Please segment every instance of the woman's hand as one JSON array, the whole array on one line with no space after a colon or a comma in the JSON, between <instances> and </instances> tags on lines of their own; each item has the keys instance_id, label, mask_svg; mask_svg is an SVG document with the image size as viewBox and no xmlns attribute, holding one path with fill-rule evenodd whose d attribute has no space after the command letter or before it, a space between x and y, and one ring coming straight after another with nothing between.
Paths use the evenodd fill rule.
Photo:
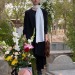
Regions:
<instances>
[{"instance_id":1,"label":"woman's hand","mask_svg":"<svg viewBox=\"0 0 75 75\"><path fill-rule=\"evenodd\" d=\"M45 34L45 42L49 41L48 34Z\"/></svg>"}]
</instances>

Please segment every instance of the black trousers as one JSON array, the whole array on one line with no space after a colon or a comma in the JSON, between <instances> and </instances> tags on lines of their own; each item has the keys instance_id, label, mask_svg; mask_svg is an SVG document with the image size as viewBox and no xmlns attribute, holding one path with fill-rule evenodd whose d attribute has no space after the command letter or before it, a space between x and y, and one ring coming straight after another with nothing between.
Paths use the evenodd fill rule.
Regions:
<instances>
[{"instance_id":1,"label":"black trousers","mask_svg":"<svg viewBox=\"0 0 75 75\"><path fill-rule=\"evenodd\" d=\"M42 69L44 69L44 65L46 64L46 57L42 56L38 56L34 57L36 58L36 67L38 71Z\"/></svg>"},{"instance_id":2,"label":"black trousers","mask_svg":"<svg viewBox=\"0 0 75 75\"><path fill-rule=\"evenodd\" d=\"M36 66L37 70L39 70L43 69L45 64L46 64L46 58L44 52L45 46L44 42L38 43L37 45L34 41L33 43L34 49L33 48L33 53L36 59Z\"/></svg>"}]
</instances>

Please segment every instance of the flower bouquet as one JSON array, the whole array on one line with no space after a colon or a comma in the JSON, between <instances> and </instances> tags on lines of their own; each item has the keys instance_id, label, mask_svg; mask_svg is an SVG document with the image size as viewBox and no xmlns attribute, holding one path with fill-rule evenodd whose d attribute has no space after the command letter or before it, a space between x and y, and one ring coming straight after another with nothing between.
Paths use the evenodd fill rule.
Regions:
<instances>
[{"instance_id":1,"label":"flower bouquet","mask_svg":"<svg viewBox=\"0 0 75 75\"><path fill-rule=\"evenodd\" d=\"M16 34L16 28L14 28L13 36L12 40L13 38L13 45L11 46L5 45L7 46L3 49L5 49L4 54L4 58L12 68L14 68L14 69L12 72L12 74L15 69L16 70L19 70L19 68L28 67L31 63L31 61L34 57L32 51L33 47L34 48L31 43L32 43L34 37L34 33L33 36L29 39L27 40L23 35L20 37L19 37L17 32ZM17 74L16 73L16 75L17 75Z\"/></svg>"}]
</instances>

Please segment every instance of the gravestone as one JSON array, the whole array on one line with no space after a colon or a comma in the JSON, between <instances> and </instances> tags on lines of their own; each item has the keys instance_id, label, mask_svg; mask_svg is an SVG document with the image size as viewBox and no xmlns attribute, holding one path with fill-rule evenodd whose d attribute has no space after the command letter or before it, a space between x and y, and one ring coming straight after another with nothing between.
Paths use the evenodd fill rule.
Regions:
<instances>
[{"instance_id":1,"label":"gravestone","mask_svg":"<svg viewBox=\"0 0 75 75\"><path fill-rule=\"evenodd\" d=\"M74 64L72 60L69 56L65 55L61 55L57 57L56 57L53 62L54 63L47 63L47 72L50 73L54 71L67 70L75 70L75 62ZM49 75L49 74L48 73L48 75Z\"/></svg>"},{"instance_id":2,"label":"gravestone","mask_svg":"<svg viewBox=\"0 0 75 75\"><path fill-rule=\"evenodd\" d=\"M69 64L74 62L72 60L69 56L65 55L59 55L61 56L56 57L53 62L53 64Z\"/></svg>"},{"instance_id":3,"label":"gravestone","mask_svg":"<svg viewBox=\"0 0 75 75\"><path fill-rule=\"evenodd\" d=\"M11 69L8 64L3 58L4 57L0 57L0 75L11 75Z\"/></svg>"}]
</instances>

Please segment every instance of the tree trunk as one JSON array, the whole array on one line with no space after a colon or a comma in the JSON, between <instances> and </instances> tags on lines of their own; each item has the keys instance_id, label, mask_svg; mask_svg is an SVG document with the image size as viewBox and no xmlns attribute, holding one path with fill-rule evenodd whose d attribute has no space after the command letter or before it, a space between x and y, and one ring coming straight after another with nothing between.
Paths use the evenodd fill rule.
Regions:
<instances>
[{"instance_id":1,"label":"tree trunk","mask_svg":"<svg viewBox=\"0 0 75 75\"><path fill-rule=\"evenodd\" d=\"M66 17L67 12L64 8L63 16L65 21L63 28L64 26L64 33L66 33L66 29L67 21L66 19L67 15Z\"/></svg>"}]
</instances>

